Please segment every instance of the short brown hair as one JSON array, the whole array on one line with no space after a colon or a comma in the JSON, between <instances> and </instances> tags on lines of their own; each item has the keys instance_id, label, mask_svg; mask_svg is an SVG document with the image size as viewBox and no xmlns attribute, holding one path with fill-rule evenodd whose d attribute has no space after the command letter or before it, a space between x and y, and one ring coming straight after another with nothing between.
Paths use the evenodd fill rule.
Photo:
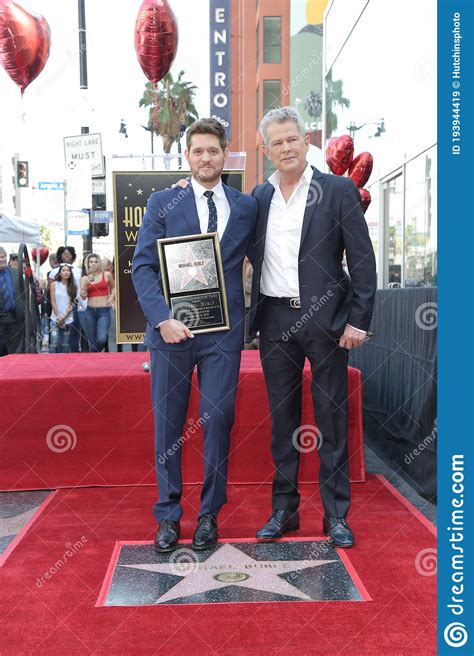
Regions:
<instances>
[{"instance_id":1,"label":"short brown hair","mask_svg":"<svg viewBox=\"0 0 474 656\"><path fill-rule=\"evenodd\" d=\"M208 134L215 135L219 140L220 145L223 151L227 148L227 138L224 126L217 120L213 118L204 118L196 121L189 126L186 133L186 146L189 151L191 144L191 139L194 134Z\"/></svg>"}]
</instances>

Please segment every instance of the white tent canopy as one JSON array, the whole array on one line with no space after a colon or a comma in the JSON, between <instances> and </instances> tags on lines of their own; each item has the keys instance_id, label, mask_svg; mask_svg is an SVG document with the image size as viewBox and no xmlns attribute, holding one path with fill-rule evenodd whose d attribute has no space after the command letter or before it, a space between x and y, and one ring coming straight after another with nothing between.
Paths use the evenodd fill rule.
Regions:
<instances>
[{"instance_id":1,"label":"white tent canopy","mask_svg":"<svg viewBox=\"0 0 474 656\"><path fill-rule=\"evenodd\" d=\"M38 244L41 242L40 231L40 225L30 220L26 220L15 216L8 216L1 211L0 212L0 244L9 243L31 243Z\"/></svg>"}]
</instances>

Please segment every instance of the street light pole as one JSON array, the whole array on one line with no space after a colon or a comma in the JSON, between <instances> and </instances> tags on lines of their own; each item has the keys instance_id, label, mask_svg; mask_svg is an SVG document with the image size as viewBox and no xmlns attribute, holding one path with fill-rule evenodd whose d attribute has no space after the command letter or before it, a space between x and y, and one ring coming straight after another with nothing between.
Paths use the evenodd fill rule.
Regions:
<instances>
[{"instance_id":1,"label":"street light pole","mask_svg":"<svg viewBox=\"0 0 474 656\"><path fill-rule=\"evenodd\" d=\"M80 83L80 90L88 90L87 52L86 33L85 0L78 0L78 22L79 44ZM83 254L92 253L92 227L91 208L90 207L89 220L89 227L88 234L83 236ZM89 134L89 126L81 126L81 134Z\"/></svg>"}]
</instances>

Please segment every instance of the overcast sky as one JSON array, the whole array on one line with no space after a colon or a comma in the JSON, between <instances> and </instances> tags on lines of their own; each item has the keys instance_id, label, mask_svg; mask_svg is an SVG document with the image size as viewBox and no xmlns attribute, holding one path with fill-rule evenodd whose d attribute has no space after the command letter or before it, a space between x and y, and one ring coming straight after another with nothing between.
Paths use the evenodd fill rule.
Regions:
<instances>
[{"instance_id":1,"label":"overcast sky","mask_svg":"<svg viewBox=\"0 0 474 656\"><path fill-rule=\"evenodd\" d=\"M137 61L134 48L134 26L141 0L128 0L120 2L116 0L85 0L88 56L89 89L86 93L79 90L78 33L77 0L18 0L24 8L43 15L50 25L52 44L50 57L43 72L26 90L22 102L19 88L0 67L0 95L1 101L0 144L6 153L19 152L21 157L29 160L33 181L58 179L63 173L63 137L80 133L81 126L88 125L91 132L102 132L105 152L138 153L149 152L150 135L140 126L147 123L146 111L137 107L146 79ZM201 116L208 115L209 108L209 0L169 0L179 26L178 52L171 72L176 74L183 68L187 76L198 88L196 105ZM129 139L118 134L121 117L127 121Z\"/></svg>"}]
</instances>

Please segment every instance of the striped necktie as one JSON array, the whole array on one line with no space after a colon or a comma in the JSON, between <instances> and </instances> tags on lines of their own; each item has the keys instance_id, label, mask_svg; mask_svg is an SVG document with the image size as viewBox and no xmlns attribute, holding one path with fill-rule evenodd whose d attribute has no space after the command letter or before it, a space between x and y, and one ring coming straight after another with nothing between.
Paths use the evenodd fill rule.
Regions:
<instances>
[{"instance_id":1,"label":"striped necktie","mask_svg":"<svg viewBox=\"0 0 474 656\"><path fill-rule=\"evenodd\" d=\"M212 190L208 190L203 193L207 198L207 202L209 210L209 215L208 226L207 231L208 233L217 232L217 209L214 201L212 197L214 192Z\"/></svg>"}]
</instances>

